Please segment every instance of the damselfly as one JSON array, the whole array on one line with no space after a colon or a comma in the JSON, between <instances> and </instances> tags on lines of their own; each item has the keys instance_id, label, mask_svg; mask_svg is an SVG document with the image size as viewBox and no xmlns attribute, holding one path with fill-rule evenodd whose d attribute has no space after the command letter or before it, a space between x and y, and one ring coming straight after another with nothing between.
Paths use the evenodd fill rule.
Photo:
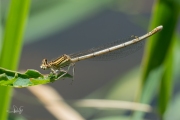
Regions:
<instances>
[{"instance_id":1,"label":"damselfly","mask_svg":"<svg viewBox=\"0 0 180 120\"><path fill-rule=\"evenodd\" d=\"M130 40L123 43L115 44L114 45L114 41L112 45L111 45L107 47L107 46L102 47L98 48L94 48L89 50L85 52L82 52L74 54L67 55L65 54L56 59L49 62L48 63L47 59L43 59L42 63L40 67L41 68L45 70L48 69L52 69L50 70L54 73L52 74L57 74L59 70L61 73L62 71L65 73L60 76L60 77L64 76L69 70L70 67L73 66L73 77L74 75L74 66L76 62L87 59L91 58L96 57L102 56L106 54L111 53L118 50L126 47L137 43L145 39L158 32L162 30L163 26L159 26L154 29L146 34L139 37L134 37L130 39ZM67 70L64 70L65 67L68 67Z\"/></svg>"}]
</instances>

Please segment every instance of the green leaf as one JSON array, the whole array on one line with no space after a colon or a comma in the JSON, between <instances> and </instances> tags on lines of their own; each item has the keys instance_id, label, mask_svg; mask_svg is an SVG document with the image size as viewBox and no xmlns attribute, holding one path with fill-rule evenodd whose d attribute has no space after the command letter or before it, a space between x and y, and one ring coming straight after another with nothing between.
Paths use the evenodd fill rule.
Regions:
<instances>
[{"instance_id":1,"label":"green leaf","mask_svg":"<svg viewBox=\"0 0 180 120\"><path fill-rule=\"evenodd\" d=\"M154 81L155 85L157 81L152 80L154 79L149 79L149 78L153 71L155 71L161 68L161 67L164 69L162 75L161 73L161 78L159 75L159 79L156 78L160 83L158 87L160 87L160 93L159 91L160 96L159 98L160 104L158 104L158 111L161 118L166 110L167 109L167 105L169 101L171 94L171 84L173 76L172 77L173 69L172 65L173 60L170 58L168 61L168 57L171 57L172 51L173 38L176 28L178 22L179 12L179 8L178 4L176 0L170 0L172 1L166 0L158 0L155 4L152 19L151 25L150 27L151 29L159 25L163 25L163 30L159 33L149 38L145 54L144 55L143 65L142 82L142 86L140 92L142 96L139 97L139 101L142 102L150 103L152 99L152 94L146 94L146 88L148 83L152 83L149 81ZM142 115L136 115L136 112L134 115L134 119L138 120L144 116ZM156 86L152 86L149 90L150 93L154 93L153 92ZM146 95L146 99L142 99L145 97L141 97ZM140 116L141 117L136 117L136 116Z\"/></svg>"},{"instance_id":2,"label":"green leaf","mask_svg":"<svg viewBox=\"0 0 180 120\"><path fill-rule=\"evenodd\" d=\"M38 70L29 69L24 73L22 73L18 72L5 69L0 67L0 85L3 86L17 87L19 88L31 86L43 84L47 84L48 83L53 82L61 78L67 78L65 77L72 78L72 77L69 73L65 74L65 72L60 72L60 73L56 75L51 73L47 75L44 75L37 71ZM64 73L65 75L63 75Z\"/></svg>"}]
</instances>

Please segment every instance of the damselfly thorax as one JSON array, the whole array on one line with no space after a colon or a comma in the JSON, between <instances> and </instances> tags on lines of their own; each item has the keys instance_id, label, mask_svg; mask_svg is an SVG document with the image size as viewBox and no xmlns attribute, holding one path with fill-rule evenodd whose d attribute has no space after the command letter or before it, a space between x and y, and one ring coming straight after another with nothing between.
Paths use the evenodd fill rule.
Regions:
<instances>
[{"instance_id":1,"label":"damselfly thorax","mask_svg":"<svg viewBox=\"0 0 180 120\"><path fill-rule=\"evenodd\" d=\"M66 74L68 71L70 67L75 65L75 62L82 60L88 59L90 58L97 57L112 53L113 52L121 49L125 49L125 47L132 45L137 44L141 41L162 30L163 26L159 26L154 29L146 34L139 37L135 36L136 37L131 37L128 41L124 42L123 43L118 41L112 43L111 42L109 46L102 46L98 48L94 48L89 50L85 52L82 52L74 54L67 55L65 54L56 59L49 62L48 63L47 59L43 59L42 63L40 67L45 70L47 69L51 69L51 71L55 74L57 74L58 71L65 71L65 72L62 76ZM68 67L68 69L66 70L62 69L66 67ZM74 74L74 66L73 68L73 76Z\"/></svg>"},{"instance_id":2,"label":"damselfly thorax","mask_svg":"<svg viewBox=\"0 0 180 120\"><path fill-rule=\"evenodd\" d=\"M60 70L60 69L70 65L72 63L71 58L67 55L65 54L56 59L49 62L48 63L47 59L43 59L42 64L40 67L45 70L48 69L50 69L54 72L52 73L56 73L56 70Z\"/></svg>"}]
</instances>

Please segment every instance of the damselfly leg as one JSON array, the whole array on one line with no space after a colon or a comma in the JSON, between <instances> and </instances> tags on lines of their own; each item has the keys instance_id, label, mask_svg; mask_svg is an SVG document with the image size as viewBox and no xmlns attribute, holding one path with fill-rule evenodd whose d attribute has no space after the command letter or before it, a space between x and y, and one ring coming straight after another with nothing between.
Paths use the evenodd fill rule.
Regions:
<instances>
[{"instance_id":1,"label":"damselfly leg","mask_svg":"<svg viewBox=\"0 0 180 120\"><path fill-rule=\"evenodd\" d=\"M75 63L71 63L67 68L67 70L65 70L61 68L60 69L59 71L61 72L59 73L64 72L63 74L58 77L61 78L62 77L69 72L71 65L72 67L73 74L72 83L74 81L75 67ZM57 74L57 73L56 72L56 74Z\"/></svg>"}]
</instances>

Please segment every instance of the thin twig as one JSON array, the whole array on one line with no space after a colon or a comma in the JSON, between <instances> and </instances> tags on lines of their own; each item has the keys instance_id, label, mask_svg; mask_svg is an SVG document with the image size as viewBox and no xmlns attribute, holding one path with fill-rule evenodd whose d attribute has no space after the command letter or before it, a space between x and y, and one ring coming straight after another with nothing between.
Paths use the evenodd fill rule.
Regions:
<instances>
[{"instance_id":1,"label":"thin twig","mask_svg":"<svg viewBox=\"0 0 180 120\"><path fill-rule=\"evenodd\" d=\"M59 120L61 119L64 120L84 120L84 118L77 112L67 104L65 103L67 102L63 101L63 98L51 87L46 85L37 85L39 86L28 87L28 90L34 94L44 105L44 106L53 116Z\"/></svg>"},{"instance_id":2,"label":"thin twig","mask_svg":"<svg viewBox=\"0 0 180 120\"><path fill-rule=\"evenodd\" d=\"M82 100L76 100L78 101L74 102L73 106L74 105L77 107L88 107L108 109L126 109L130 110L148 112L152 112L152 107L150 105L139 103L125 101L113 100L108 100L92 99L86 99Z\"/></svg>"}]
</instances>

